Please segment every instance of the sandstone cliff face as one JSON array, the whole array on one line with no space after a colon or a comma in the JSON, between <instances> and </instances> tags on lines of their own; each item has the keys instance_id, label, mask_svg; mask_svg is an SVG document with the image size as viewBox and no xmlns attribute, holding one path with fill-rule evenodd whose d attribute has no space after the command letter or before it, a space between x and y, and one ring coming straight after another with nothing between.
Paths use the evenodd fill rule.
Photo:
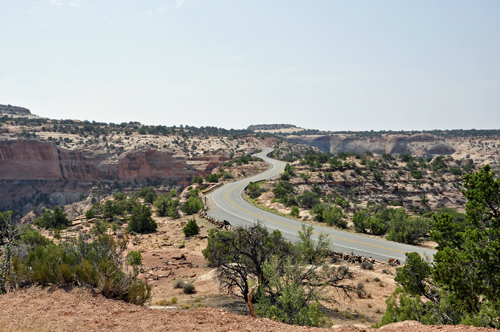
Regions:
<instances>
[{"instance_id":1,"label":"sandstone cliff face","mask_svg":"<svg viewBox=\"0 0 500 332\"><path fill-rule=\"evenodd\" d=\"M395 153L399 154L406 153L417 155L431 154L440 155L450 155L456 152L455 144L436 136L424 134L410 136L396 135L386 136L375 138L360 138L352 136L288 136L288 139L293 142L311 145L317 147L325 152L329 151L334 154L341 152L362 153L368 150L380 155L386 153Z\"/></svg>"},{"instance_id":2,"label":"sandstone cliff face","mask_svg":"<svg viewBox=\"0 0 500 332\"><path fill-rule=\"evenodd\" d=\"M204 175L208 173L221 162L229 158L222 153L213 155L200 156L188 159L180 155L175 155L166 151L152 150L145 147L139 148L120 155L111 154L104 150L87 149L81 150L67 150L47 142L22 140L0 141L0 180L57 180L90 182L103 180L123 182L128 181L138 181L147 179L156 180L171 178L176 178L182 181L197 174Z\"/></svg>"},{"instance_id":3,"label":"sandstone cliff face","mask_svg":"<svg viewBox=\"0 0 500 332\"><path fill-rule=\"evenodd\" d=\"M0 142L0 211L7 210L21 211L26 213L39 204L51 206L76 202L88 195L93 184L99 181L107 181L115 183L158 181L172 180L180 186L187 186L194 175L204 175L208 174L221 163L229 159L229 152L221 151L189 157L185 154L166 149L160 150L144 145L137 145L120 154L108 150L102 146L93 146L86 148L74 147L70 149L65 149L47 141L31 140L5 140Z\"/></svg>"}]
</instances>

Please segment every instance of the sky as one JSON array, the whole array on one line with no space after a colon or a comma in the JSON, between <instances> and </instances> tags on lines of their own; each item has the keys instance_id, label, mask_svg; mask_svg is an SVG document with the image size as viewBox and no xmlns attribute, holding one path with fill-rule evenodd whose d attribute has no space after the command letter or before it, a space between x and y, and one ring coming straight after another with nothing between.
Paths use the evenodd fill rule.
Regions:
<instances>
[{"instance_id":1,"label":"sky","mask_svg":"<svg viewBox=\"0 0 500 332\"><path fill-rule=\"evenodd\" d=\"M252 124L283 123L322 130L413 130L452 129L500 129L500 1L424 0L378 0L339 1L288 0L0 0L0 104L10 104L29 108L34 114L55 119L75 119L117 123L135 121L151 125L172 125L211 126L240 129Z\"/></svg>"}]
</instances>

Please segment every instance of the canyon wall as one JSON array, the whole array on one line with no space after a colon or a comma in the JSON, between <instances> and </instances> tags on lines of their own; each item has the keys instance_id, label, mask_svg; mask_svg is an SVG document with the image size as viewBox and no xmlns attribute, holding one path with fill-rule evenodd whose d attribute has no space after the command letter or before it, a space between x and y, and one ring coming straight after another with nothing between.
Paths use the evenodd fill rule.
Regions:
<instances>
[{"instance_id":1,"label":"canyon wall","mask_svg":"<svg viewBox=\"0 0 500 332\"><path fill-rule=\"evenodd\" d=\"M170 150L160 150L145 146L137 146L123 153L110 152L104 148L65 149L46 141L18 139L0 141L0 211L11 210L27 212L34 206L40 203L55 205L71 203L80 200L82 194L88 195L93 184L102 180L114 183L157 181L164 181L171 180L182 186L187 186L194 175L199 175L203 176L209 173L222 162L228 160L228 154L222 151L215 153L189 157L181 153L175 153Z\"/></svg>"},{"instance_id":2,"label":"canyon wall","mask_svg":"<svg viewBox=\"0 0 500 332\"><path fill-rule=\"evenodd\" d=\"M379 155L386 153L393 153L397 154L408 153L414 155L451 155L456 152L456 145L455 143L433 135L425 134L411 135L413 136L391 135L373 138L361 138L353 136L323 136L319 135L297 136L292 135L287 137L288 140L297 143L306 144L317 147L324 152L328 151L335 154L341 152L362 153L367 150L369 150Z\"/></svg>"},{"instance_id":3,"label":"canyon wall","mask_svg":"<svg viewBox=\"0 0 500 332\"><path fill-rule=\"evenodd\" d=\"M177 178L181 181L185 181L195 175L205 175L220 163L228 159L223 153L187 158L185 156L172 154L167 151L161 151L145 147L141 147L120 155L110 153L104 150L89 149L79 150L67 150L47 142L24 140L13 140L11 141L0 141L0 180L57 180L90 182L103 180L120 182L145 180L147 177L151 180L160 180L170 178Z\"/></svg>"}]
</instances>

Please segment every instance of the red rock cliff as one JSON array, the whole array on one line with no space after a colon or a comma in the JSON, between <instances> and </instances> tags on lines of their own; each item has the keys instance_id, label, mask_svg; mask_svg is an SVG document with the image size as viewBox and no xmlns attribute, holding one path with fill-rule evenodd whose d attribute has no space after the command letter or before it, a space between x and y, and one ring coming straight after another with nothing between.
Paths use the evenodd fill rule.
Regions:
<instances>
[{"instance_id":1,"label":"red rock cliff","mask_svg":"<svg viewBox=\"0 0 500 332\"><path fill-rule=\"evenodd\" d=\"M0 141L0 180L61 180L89 182L102 180L115 181L139 181L147 178L154 180L175 177L182 181L197 174L204 174L208 173L221 162L228 159L224 154L208 155L188 159L181 155L174 155L166 151L156 150L144 147L118 155L102 150L98 151L89 149L79 150L68 150L60 148L53 144L45 142L24 140Z\"/></svg>"}]
</instances>

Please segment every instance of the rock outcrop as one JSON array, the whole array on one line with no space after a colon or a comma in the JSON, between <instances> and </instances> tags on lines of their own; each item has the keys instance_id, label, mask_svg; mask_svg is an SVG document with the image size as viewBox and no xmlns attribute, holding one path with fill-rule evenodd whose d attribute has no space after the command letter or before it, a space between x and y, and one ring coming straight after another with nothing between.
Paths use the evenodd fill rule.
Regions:
<instances>
[{"instance_id":1,"label":"rock outcrop","mask_svg":"<svg viewBox=\"0 0 500 332\"><path fill-rule=\"evenodd\" d=\"M221 163L229 159L229 154L222 151L190 157L167 149L163 150L156 149L143 145L119 154L102 148L98 149L94 147L66 149L47 141L16 139L0 141L0 210L10 210L27 212L41 203L53 205L60 204L69 204L80 200L82 196L88 195L93 184L100 181L106 181L110 183L139 183L153 181L169 181L181 186L186 186L194 175L204 175L208 174Z\"/></svg>"},{"instance_id":2,"label":"rock outcrop","mask_svg":"<svg viewBox=\"0 0 500 332\"><path fill-rule=\"evenodd\" d=\"M0 103L0 114L5 114L18 115L22 116L31 115L31 114L30 110L22 107L20 107L9 105L1 105Z\"/></svg>"},{"instance_id":3,"label":"rock outcrop","mask_svg":"<svg viewBox=\"0 0 500 332\"><path fill-rule=\"evenodd\" d=\"M205 155L187 159L181 156L171 154L167 151L154 150L144 147L119 155L113 154L103 150L88 149L80 150L67 150L48 142L24 140L12 140L10 141L0 141L0 180L57 180L90 182L103 180L124 182L144 179L159 180L170 178L175 178L180 180L189 178L197 174L203 175L208 173L221 162L229 158L222 153L213 155Z\"/></svg>"},{"instance_id":4,"label":"rock outcrop","mask_svg":"<svg viewBox=\"0 0 500 332\"><path fill-rule=\"evenodd\" d=\"M419 134L411 136L395 135L390 135L373 138L363 138L352 136L343 136L339 135L333 136L314 135L302 136L290 136L286 137L292 142L306 144L314 146L325 152L337 153L341 152L362 153L368 150L380 155L386 153L398 153L396 154L408 153L414 155L450 155L456 152L455 143L433 135L427 134Z\"/></svg>"}]
</instances>

